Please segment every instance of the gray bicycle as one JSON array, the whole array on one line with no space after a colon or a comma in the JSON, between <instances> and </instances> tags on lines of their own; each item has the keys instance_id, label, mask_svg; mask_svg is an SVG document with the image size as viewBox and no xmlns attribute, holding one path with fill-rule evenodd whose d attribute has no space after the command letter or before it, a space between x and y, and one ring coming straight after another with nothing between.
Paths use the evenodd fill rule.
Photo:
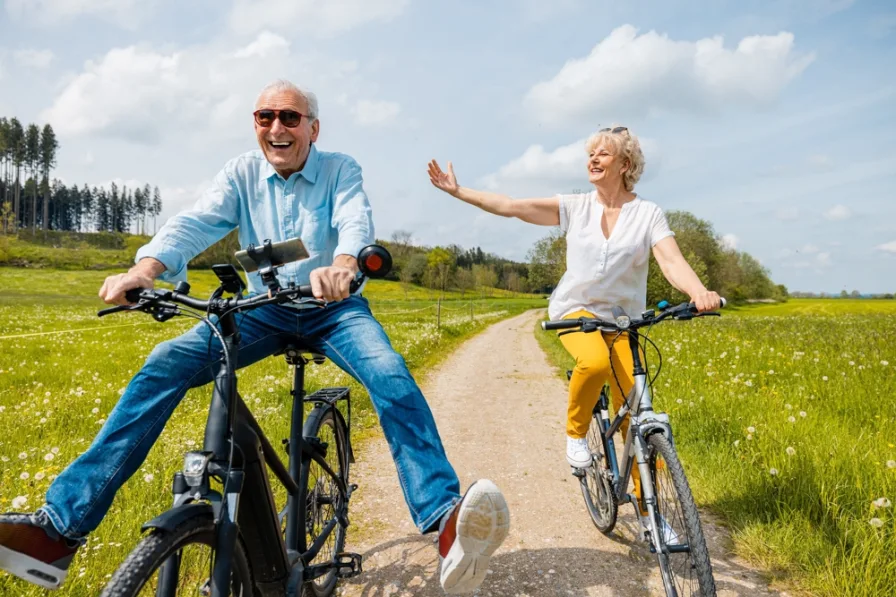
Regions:
<instances>
[{"instance_id":1,"label":"gray bicycle","mask_svg":"<svg viewBox=\"0 0 896 597\"><path fill-rule=\"evenodd\" d=\"M665 320L685 321L704 316L719 316L714 312L698 313L694 303L684 303L673 308L664 302L659 305L659 313L650 309L637 318L629 317L620 306L612 308L615 321L586 318L542 322L543 330L568 330L560 333L583 332L616 332L618 338L627 337L628 349L632 351L634 386L614 418L610 421L607 388L603 389L593 412L592 422L587 436L592 458L592 465L583 469L573 468L573 474L579 478L585 502L595 526L605 535L615 528L619 504L632 503L639 518L641 511L649 512L643 533L652 553L656 554L667 596L716 596L716 591L709 555L695 502L681 463L676 452L669 415L654 411L651 389L652 382L642 360L640 340L653 344L648 335L651 327ZM614 438L627 414L631 418L621 459L617 459ZM629 479L636 464L641 482L640 501L628 491Z\"/></svg>"}]
</instances>

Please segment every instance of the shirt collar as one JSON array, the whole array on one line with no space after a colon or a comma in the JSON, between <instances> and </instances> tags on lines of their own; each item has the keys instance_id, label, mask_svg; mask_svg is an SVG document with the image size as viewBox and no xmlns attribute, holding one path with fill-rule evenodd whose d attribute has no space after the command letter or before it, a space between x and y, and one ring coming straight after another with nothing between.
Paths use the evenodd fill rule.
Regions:
<instances>
[{"instance_id":1,"label":"shirt collar","mask_svg":"<svg viewBox=\"0 0 896 597\"><path fill-rule=\"evenodd\" d=\"M320 167L320 156L314 144L312 144L307 158L302 170L295 174L303 177L309 182L315 184ZM269 178L278 174L272 165L265 159L263 178Z\"/></svg>"}]
</instances>

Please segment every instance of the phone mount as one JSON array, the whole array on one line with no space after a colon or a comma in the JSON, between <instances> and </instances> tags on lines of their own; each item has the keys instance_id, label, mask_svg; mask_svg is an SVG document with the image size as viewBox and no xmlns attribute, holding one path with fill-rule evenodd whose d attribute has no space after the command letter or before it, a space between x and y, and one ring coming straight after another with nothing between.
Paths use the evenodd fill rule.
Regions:
<instances>
[{"instance_id":1,"label":"phone mount","mask_svg":"<svg viewBox=\"0 0 896 597\"><path fill-rule=\"evenodd\" d=\"M251 243L246 250L248 256L257 266L257 270L261 278L262 283L268 288L270 292L276 292L280 290L279 283L276 276L277 271L277 267L272 264L272 257L273 251L271 241L267 238L260 249Z\"/></svg>"}]
</instances>

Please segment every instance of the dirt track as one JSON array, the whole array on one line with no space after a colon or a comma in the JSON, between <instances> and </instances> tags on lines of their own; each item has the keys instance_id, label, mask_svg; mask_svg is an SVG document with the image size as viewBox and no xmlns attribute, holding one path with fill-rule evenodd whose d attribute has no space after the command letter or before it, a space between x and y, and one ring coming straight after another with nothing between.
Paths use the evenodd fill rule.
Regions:
<instances>
[{"instance_id":1,"label":"dirt track","mask_svg":"<svg viewBox=\"0 0 896 597\"><path fill-rule=\"evenodd\" d=\"M511 510L511 534L492 559L490 573L478 594L496 596L635 596L664 594L655 560L644 544L635 538L635 518L631 506L623 506L613 538L605 537L595 529L585 509L578 484L565 461L565 385L553 372L533 335L538 312L530 312L494 325L462 346L424 381L422 387L434 412L446 449L464 488L478 478L490 478L502 488ZM336 594L364 597L444 595L438 584L438 556L432 536L422 537L413 527L398 484L397 477L385 440L379 437L359 445L352 478L360 487L353 498L347 550L364 554L364 574L344 582ZM719 595L755 597L784 594L769 589L762 576L729 554L725 530L709 523L704 519Z\"/></svg>"}]
</instances>

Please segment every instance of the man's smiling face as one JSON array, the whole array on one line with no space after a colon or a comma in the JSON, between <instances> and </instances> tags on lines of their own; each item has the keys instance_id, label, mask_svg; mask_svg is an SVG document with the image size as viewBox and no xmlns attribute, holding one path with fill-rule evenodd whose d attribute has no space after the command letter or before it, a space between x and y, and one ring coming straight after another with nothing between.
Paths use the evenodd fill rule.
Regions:
<instances>
[{"instance_id":1,"label":"man's smiling face","mask_svg":"<svg viewBox=\"0 0 896 597\"><path fill-rule=\"evenodd\" d=\"M316 141L319 133L319 121L310 122L307 116L309 109L306 101L301 95L289 90L270 90L259 97L255 110L289 110L297 112L302 115L298 125L292 128L284 126L279 118L274 118L269 126L261 126L256 119L255 129L258 142L266 158L280 175L286 178L302 169L310 151L310 144Z\"/></svg>"}]
</instances>

